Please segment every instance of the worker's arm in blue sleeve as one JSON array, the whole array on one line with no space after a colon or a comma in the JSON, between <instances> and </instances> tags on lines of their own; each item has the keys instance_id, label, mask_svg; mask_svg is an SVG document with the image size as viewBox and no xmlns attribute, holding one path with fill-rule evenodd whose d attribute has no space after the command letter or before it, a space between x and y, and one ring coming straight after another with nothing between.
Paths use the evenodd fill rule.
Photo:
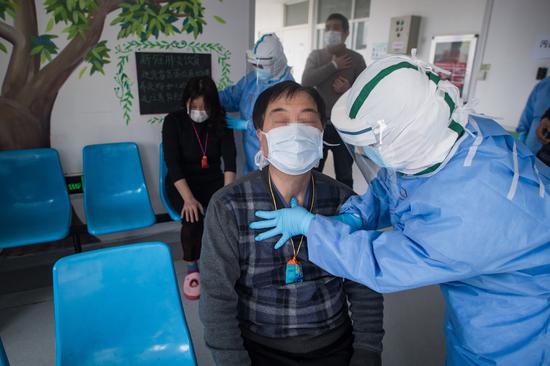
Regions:
<instances>
[{"instance_id":1,"label":"worker's arm in blue sleeve","mask_svg":"<svg viewBox=\"0 0 550 366\"><path fill-rule=\"evenodd\" d=\"M246 76L241 78L237 84L226 87L225 89L219 92L220 102L226 111L227 112L238 112L240 102L246 83Z\"/></svg>"},{"instance_id":2,"label":"worker's arm in blue sleeve","mask_svg":"<svg viewBox=\"0 0 550 366\"><path fill-rule=\"evenodd\" d=\"M387 201L378 197L383 197L382 190L377 180L374 180L369 186L367 192L363 195L350 197L343 205L340 210L340 215L352 215L355 217L359 217L361 222L361 228L368 229L379 229L391 226Z\"/></svg>"},{"instance_id":3,"label":"worker's arm in blue sleeve","mask_svg":"<svg viewBox=\"0 0 550 366\"><path fill-rule=\"evenodd\" d=\"M471 264L454 260L439 252L434 247L424 246L410 238L400 231L392 231L382 232L375 230L364 230L352 231L349 226L321 216L317 214L311 221L307 232L309 257L312 262L336 276L343 277L361 283L378 292L384 293L398 291L468 278L478 274L473 272Z\"/></svg>"}]
</instances>

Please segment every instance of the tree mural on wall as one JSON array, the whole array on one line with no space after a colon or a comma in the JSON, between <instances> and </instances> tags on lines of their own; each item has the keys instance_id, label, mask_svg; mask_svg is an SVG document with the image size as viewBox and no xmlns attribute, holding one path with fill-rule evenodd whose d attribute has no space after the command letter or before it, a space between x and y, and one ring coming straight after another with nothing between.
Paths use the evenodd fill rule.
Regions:
<instances>
[{"instance_id":1,"label":"tree mural on wall","mask_svg":"<svg viewBox=\"0 0 550 366\"><path fill-rule=\"evenodd\" d=\"M36 4L34 0L0 0L0 52L8 53L8 49L3 41L12 44L8 66L0 94L0 150L50 146L50 126L51 114L58 92L74 70L83 65L78 75L104 73L104 66L110 62L110 48L106 41L100 39L107 16L112 12L119 11L110 25L119 26L118 39L137 38L143 41L160 35L173 36L181 33L192 34L196 39L206 24L202 0L170 0L166 1L142 0L44 0L44 9L49 16L44 35L38 32ZM49 34L58 23L64 26L63 32L69 42L61 51L56 44L57 35ZM224 24L224 19L216 16L215 20Z\"/></svg>"}]
</instances>

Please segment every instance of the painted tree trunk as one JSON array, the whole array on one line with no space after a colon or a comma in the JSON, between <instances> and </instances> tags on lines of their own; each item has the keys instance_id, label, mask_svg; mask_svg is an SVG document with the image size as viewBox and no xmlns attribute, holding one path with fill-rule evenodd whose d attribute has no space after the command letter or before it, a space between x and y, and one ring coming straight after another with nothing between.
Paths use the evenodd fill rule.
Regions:
<instances>
[{"instance_id":1,"label":"painted tree trunk","mask_svg":"<svg viewBox=\"0 0 550 366\"><path fill-rule=\"evenodd\" d=\"M44 110L37 111L33 111L27 106L15 100L0 97L0 116L2 116L0 123L0 150L25 149L43 147L50 147L50 122L51 112L53 105L45 106Z\"/></svg>"}]
</instances>

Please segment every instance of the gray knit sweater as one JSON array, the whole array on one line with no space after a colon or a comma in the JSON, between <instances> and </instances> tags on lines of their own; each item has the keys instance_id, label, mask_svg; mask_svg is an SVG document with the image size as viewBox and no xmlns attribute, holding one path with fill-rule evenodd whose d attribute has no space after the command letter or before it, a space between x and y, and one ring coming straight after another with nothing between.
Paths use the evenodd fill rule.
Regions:
<instances>
[{"instance_id":1,"label":"gray knit sweater","mask_svg":"<svg viewBox=\"0 0 550 366\"><path fill-rule=\"evenodd\" d=\"M277 238L256 243L254 236L258 233L248 228L249 222L257 220L253 213L258 210L274 210L273 201L266 181L267 169L249 175L216 193L208 206L203 237L201 260L201 286L200 315L205 327L205 340L213 355L217 365L250 365L248 354L243 346L243 337L291 353L308 352L330 345L353 325L354 348L377 352L381 352L383 305L382 295L354 282L332 276L308 260L307 239L304 239L298 258L303 266L304 279L303 283L285 284L285 264L292 256L292 246L288 243L279 250L272 249ZM320 173L314 172L315 192L313 212L325 215L334 215L342 203L353 193L345 186ZM285 204L279 196L278 208ZM311 199L311 184L307 196ZM296 244L301 240L297 236L294 240ZM351 320L347 311L351 309Z\"/></svg>"}]
</instances>

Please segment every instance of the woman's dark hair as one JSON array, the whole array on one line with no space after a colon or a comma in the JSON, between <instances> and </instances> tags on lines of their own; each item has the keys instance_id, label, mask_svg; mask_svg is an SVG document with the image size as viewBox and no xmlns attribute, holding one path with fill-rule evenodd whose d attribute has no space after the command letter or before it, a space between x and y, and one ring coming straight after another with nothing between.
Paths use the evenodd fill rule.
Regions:
<instances>
[{"instance_id":1,"label":"woman's dark hair","mask_svg":"<svg viewBox=\"0 0 550 366\"><path fill-rule=\"evenodd\" d=\"M204 100L205 109L208 114L209 118L207 122L207 126L215 130L219 134L223 134L226 123L225 120L225 111L222 106L219 99L217 87L211 77L207 76L190 78L183 89L182 102L185 109L188 102L202 96Z\"/></svg>"},{"instance_id":2,"label":"woman's dark hair","mask_svg":"<svg viewBox=\"0 0 550 366\"><path fill-rule=\"evenodd\" d=\"M325 126L327 117L326 114L325 105L323 100L315 88L305 87L293 81L288 80L278 83L262 92L258 97L255 103L253 111L253 121L256 129L263 129L265 113L270 103L282 97L285 97L290 100L296 93L304 92L311 96L317 107L323 129Z\"/></svg>"},{"instance_id":3,"label":"woman's dark hair","mask_svg":"<svg viewBox=\"0 0 550 366\"><path fill-rule=\"evenodd\" d=\"M347 33L349 33L349 22L347 18L343 15L339 13L332 13L327 17L326 22L327 22L330 20L335 20L340 21L340 22L342 26L342 30Z\"/></svg>"}]
</instances>

